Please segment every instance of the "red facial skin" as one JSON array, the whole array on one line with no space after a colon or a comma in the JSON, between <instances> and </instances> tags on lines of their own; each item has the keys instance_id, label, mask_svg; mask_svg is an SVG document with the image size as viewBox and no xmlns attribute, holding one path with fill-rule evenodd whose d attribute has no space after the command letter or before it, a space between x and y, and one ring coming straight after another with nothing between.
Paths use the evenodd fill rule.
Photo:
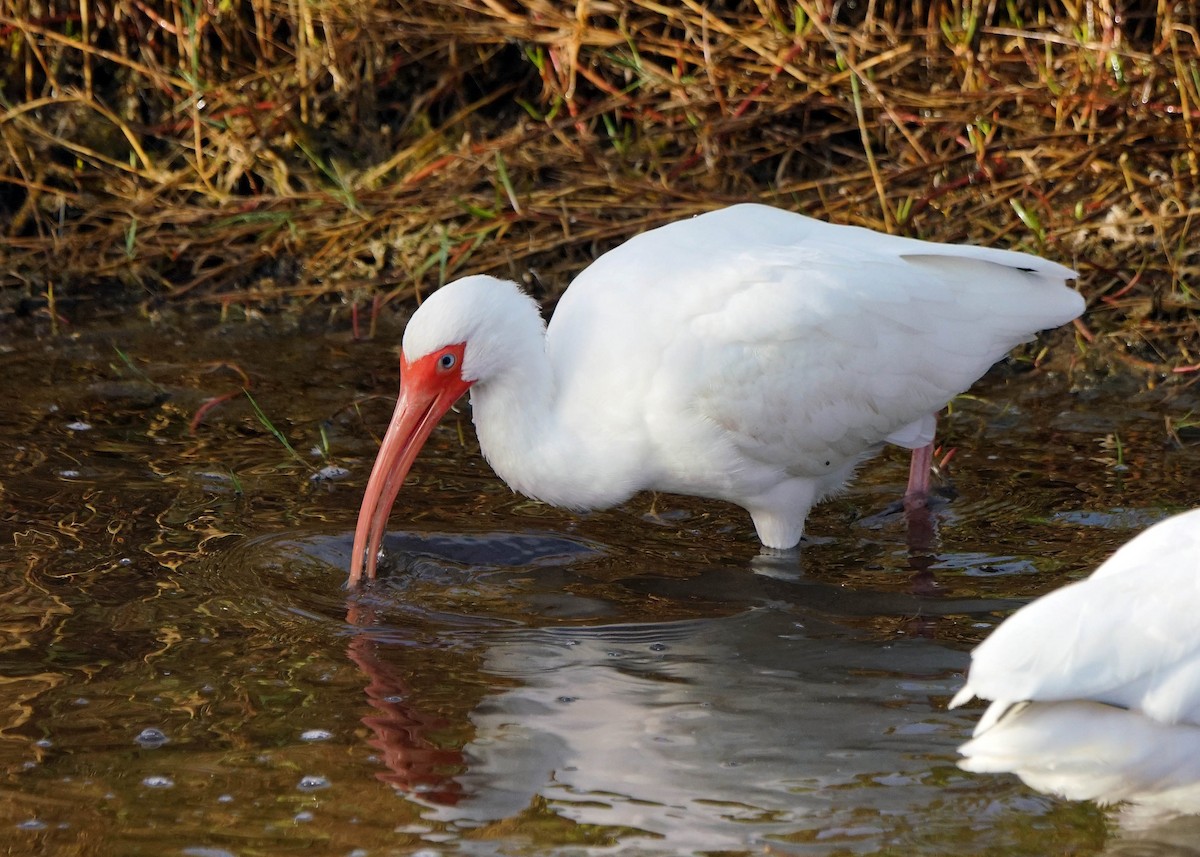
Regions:
<instances>
[{"instance_id":1,"label":"red facial skin","mask_svg":"<svg viewBox=\"0 0 1200 857\"><path fill-rule=\"evenodd\" d=\"M356 527L348 585L357 588L364 574L369 581L375 578L378 555L391 509L417 454L440 419L470 387L472 382L463 380L461 372L466 343L458 343L435 351L411 363L401 354L401 389L395 410L376 459L365 492Z\"/></svg>"}]
</instances>

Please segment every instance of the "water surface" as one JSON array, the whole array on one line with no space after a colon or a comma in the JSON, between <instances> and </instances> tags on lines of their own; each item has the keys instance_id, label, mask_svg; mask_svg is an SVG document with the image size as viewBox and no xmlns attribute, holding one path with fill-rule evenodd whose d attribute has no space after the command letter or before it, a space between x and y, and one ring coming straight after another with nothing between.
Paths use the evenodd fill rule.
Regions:
<instances>
[{"instance_id":1,"label":"water surface","mask_svg":"<svg viewBox=\"0 0 1200 857\"><path fill-rule=\"evenodd\" d=\"M644 494L620 509L579 517L513 496L479 458L466 414L443 421L416 467L392 520L387 577L358 594L343 588L357 503L396 390L395 328L364 344L321 318L221 321L173 316L52 331L33 321L4 330L0 354L8 400L0 415L0 559L3 563L0 827L13 853L112 855L756 853L797 854L1099 854L1134 845L1171 854L1171 830L1129 826L1120 811L1041 795L1012 776L967 774L955 764L979 709L947 711L973 645L1017 605L1085 573L1141 527L1196 500L1200 455L1168 438L1168 420L1182 422L1200 403L1190 387L1072 371L998 369L942 421L954 495L937 504L929 547L910 550L903 519L889 510L903 488L908 464L897 451L870 462L851 490L810 517L810 540L797 555L760 555L748 518L736 507ZM295 457L258 420L243 387L295 450Z\"/></svg>"}]
</instances>

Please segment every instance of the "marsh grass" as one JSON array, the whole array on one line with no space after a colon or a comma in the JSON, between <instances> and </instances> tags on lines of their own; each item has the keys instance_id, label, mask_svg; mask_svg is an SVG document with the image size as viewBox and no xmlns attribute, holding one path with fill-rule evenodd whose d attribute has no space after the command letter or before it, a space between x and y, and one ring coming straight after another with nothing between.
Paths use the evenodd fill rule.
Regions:
<instances>
[{"instance_id":1,"label":"marsh grass","mask_svg":"<svg viewBox=\"0 0 1200 857\"><path fill-rule=\"evenodd\" d=\"M1198 16L1193 4L998 0L715 2L491 0L289 0L0 0L0 219L4 308L37 309L112 296L249 305L316 302L407 301L463 273L486 272L517 278L551 298L587 260L637 231L727 203L756 199L837 221L920 237L1019 248L1076 266L1092 310L1078 332L1081 344L1109 342L1138 366L1188 368L1200 361L1196 317L1200 88Z\"/></svg>"}]
</instances>

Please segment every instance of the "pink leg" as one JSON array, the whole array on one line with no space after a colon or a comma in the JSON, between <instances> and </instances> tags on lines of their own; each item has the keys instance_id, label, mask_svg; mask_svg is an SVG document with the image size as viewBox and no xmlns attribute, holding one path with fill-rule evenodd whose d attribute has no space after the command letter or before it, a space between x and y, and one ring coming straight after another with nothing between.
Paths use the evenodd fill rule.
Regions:
<instances>
[{"instance_id":1,"label":"pink leg","mask_svg":"<svg viewBox=\"0 0 1200 857\"><path fill-rule=\"evenodd\" d=\"M928 498L934 445L932 440L927 446L912 451L908 485L903 501L908 527L907 539L910 550L923 552L933 550L935 538L933 521L928 506Z\"/></svg>"},{"instance_id":2,"label":"pink leg","mask_svg":"<svg viewBox=\"0 0 1200 857\"><path fill-rule=\"evenodd\" d=\"M909 480L904 500L907 509L912 503L924 504L930 488L930 474L932 467L934 443L931 441L928 445L913 450L910 465Z\"/></svg>"}]
</instances>

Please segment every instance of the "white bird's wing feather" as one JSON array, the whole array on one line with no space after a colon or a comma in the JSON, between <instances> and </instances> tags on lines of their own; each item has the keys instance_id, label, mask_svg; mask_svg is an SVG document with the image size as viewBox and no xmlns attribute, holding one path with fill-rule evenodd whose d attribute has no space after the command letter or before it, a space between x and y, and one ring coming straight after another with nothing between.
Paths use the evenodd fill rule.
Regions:
<instances>
[{"instance_id":1,"label":"white bird's wing feather","mask_svg":"<svg viewBox=\"0 0 1200 857\"><path fill-rule=\"evenodd\" d=\"M915 446L927 441L928 416L983 375L996 360L1038 330L1063 324L1080 313L1083 300L1063 283L1073 272L1055 263L1010 251L916 241L818 221L765 206L743 204L644 233L596 260L571 286L557 308L546 337L552 363L572 387L562 389L563 409L591 430L616 433L640 430L662 461L663 445L675 444L693 471L698 450L709 449L715 461L735 467L756 464L795 476L822 477L889 438ZM600 425L595 403L624 400L634 409L605 408L621 425Z\"/></svg>"},{"instance_id":2,"label":"white bird's wing feather","mask_svg":"<svg viewBox=\"0 0 1200 857\"><path fill-rule=\"evenodd\" d=\"M1200 510L1195 510L1154 525L1121 548L1090 577L1050 593L1018 610L974 650L967 683L951 702L954 707L976 696L994 701L975 732L985 732L1011 705L1023 701L1094 700L1136 709L1164 723L1186 722L1200 725L1200 635L1195 632L1200 609Z\"/></svg>"}]
</instances>

